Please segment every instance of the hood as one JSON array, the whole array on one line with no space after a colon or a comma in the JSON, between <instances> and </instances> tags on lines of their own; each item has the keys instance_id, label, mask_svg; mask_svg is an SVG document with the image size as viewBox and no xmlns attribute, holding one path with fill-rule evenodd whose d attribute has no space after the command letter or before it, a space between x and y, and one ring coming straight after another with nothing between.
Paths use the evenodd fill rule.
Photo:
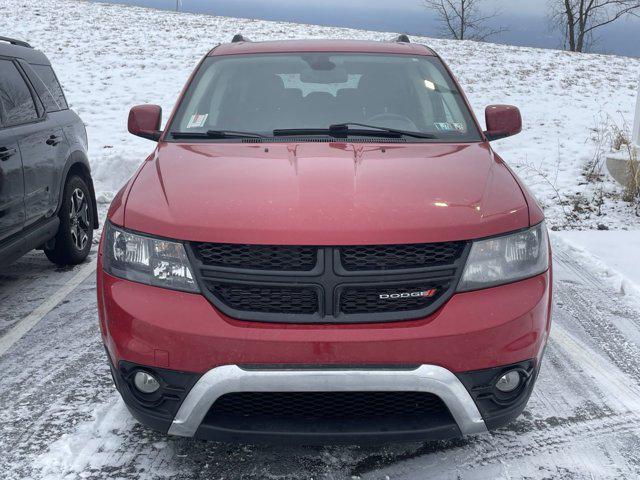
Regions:
<instances>
[{"instance_id":1,"label":"hood","mask_svg":"<svg viewBox=\"0 0 640 480\"><path fill-rule=\"evenodd\" d=\"M154 154L144 164L129 191L123 225L130 229L175 239L227 243L313 245L423 243L481 238L529 226L528 207L522 192L507 167L495 157L487 144L357 144L336 142L332 143L199 143L191 144L161 143Z\"/></svg>"}]
</instances>

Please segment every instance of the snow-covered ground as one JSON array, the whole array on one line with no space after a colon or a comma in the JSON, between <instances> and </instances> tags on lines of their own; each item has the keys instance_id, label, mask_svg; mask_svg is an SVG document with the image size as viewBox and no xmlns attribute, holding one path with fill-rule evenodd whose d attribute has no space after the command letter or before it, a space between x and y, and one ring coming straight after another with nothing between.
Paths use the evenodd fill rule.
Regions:
<instances>
[{"instance_id":1,"label":"snow-covered ground","mask_svg":"<svg viewBox=\"0 0 640 480\"><path fill-rule=\"evenodd\" d=\"M336 28L239 19L172 12L71 0L1 0L2 34L25 39L44 51L52 60L72 106L88 125L91 158L98 190L107 201L152 150L151 142L132 137L126 130L127 110L136 103L159 103L168 114L189 74L202 56L219 42L228 42L235 33L241 32L253 39L328 38L386 39L391 34ZM414 41L426 43L438 51L450 65L469 96L478 117L484 122L484 106L495 103L513 103L521 108L525 124L523 134L495 143L496 149L529 185L545 208L551 225L557 228L592 228L600 224L614 229L640 223L629 206L618 199L621 189L606 176L602 182L586 183L582 171L597 153L597 129L608 121L631 126L640 69L640 59L611 56L575 54L569 52L414 37Z\"/></svg>"},{"instance_id":2,"label":"snow-covered ground","mask_svg":"<svg viewBox=\"0 0 640 480\"><path fill-rule=\"evenodd\" d=\"M565 242L571 250L573 254L584 262L591 263L599 272L599 277L621 293L640 303L640 230L631 230L627 231L567 231L555 233L555 237Z\"/></svg>"}]
</instances>

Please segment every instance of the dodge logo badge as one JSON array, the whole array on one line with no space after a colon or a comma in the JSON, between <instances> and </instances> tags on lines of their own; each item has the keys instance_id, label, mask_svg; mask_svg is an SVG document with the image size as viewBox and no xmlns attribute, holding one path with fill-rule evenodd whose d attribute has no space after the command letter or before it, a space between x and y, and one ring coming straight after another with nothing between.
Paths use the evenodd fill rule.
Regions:
<instances>
[{"instance_id":1,"label":"dodge logo badge","mask_svg":"<svg viewBox=\"0 0 640 480\"><path fill-rule=\"evenodd\" d=\"M430 289L430 290L411 292L396 293L386 294L380 294L379 298L384 300L389 299L414 298L429 298L433 297L436 293L438 289Z\"/></svg>"}]
</instances>

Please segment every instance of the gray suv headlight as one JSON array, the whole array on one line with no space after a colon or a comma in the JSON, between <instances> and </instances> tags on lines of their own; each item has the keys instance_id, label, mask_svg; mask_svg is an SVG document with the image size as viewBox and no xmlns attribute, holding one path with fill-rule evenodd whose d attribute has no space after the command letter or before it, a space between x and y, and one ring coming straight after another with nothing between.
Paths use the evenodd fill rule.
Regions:
<instances>
[{"instance_id":1,"label":"gray suv headlight","mask_svg":"<svg viewBox=\"0 0 640 480\"><path fill-rule=\"evenodd\" d=\"M528 278L545 272L549 267L549 258L548 235L545 223L543 222L532 228L503 236L473 242L471 250L462 276L458 286L458 291L468 291L500 285Z\"/></svg>"},{"instance_id":2,"label":"gray suv headlight","mask_svg":"<svg viewBox=\"0 0 640 480\"><path fill-rule=\"evenodd\" d=\"M189 292L200 292L194 277L183 243L150 237L118 228L107 222L105 226L105 235L103 265L104 270L111 275L133 281L159 287Z\"/></svg>"}]
</instances>

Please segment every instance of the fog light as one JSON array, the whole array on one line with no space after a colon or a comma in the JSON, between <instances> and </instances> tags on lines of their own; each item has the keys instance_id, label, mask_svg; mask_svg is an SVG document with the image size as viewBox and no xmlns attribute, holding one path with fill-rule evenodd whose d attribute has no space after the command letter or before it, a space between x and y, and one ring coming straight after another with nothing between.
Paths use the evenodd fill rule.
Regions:
<instances>
[{"instance_id":1,"label":"fog light","mask_svg":"<svg viewBox=\"0 0 640 480\"><path fill-rule=\"evenodd\" d=\"M141 392L146 394L150 394L155 392L161 387L158 381L155 377L148 373L143 371L138 371L134 377L134 383L136 388Z\"/></svg>"},{"instance_id":2,"label":"fog light","mask_svg":"<svg viewBox=\"0 0 640 480\"><path fill-rule=\"evenodd\" d=\"M499 377L495 385L496 389L504 393L509 393L514 391L520 386L522 378L518 370L512 370Z\"/></svg>"}]
</instances>

